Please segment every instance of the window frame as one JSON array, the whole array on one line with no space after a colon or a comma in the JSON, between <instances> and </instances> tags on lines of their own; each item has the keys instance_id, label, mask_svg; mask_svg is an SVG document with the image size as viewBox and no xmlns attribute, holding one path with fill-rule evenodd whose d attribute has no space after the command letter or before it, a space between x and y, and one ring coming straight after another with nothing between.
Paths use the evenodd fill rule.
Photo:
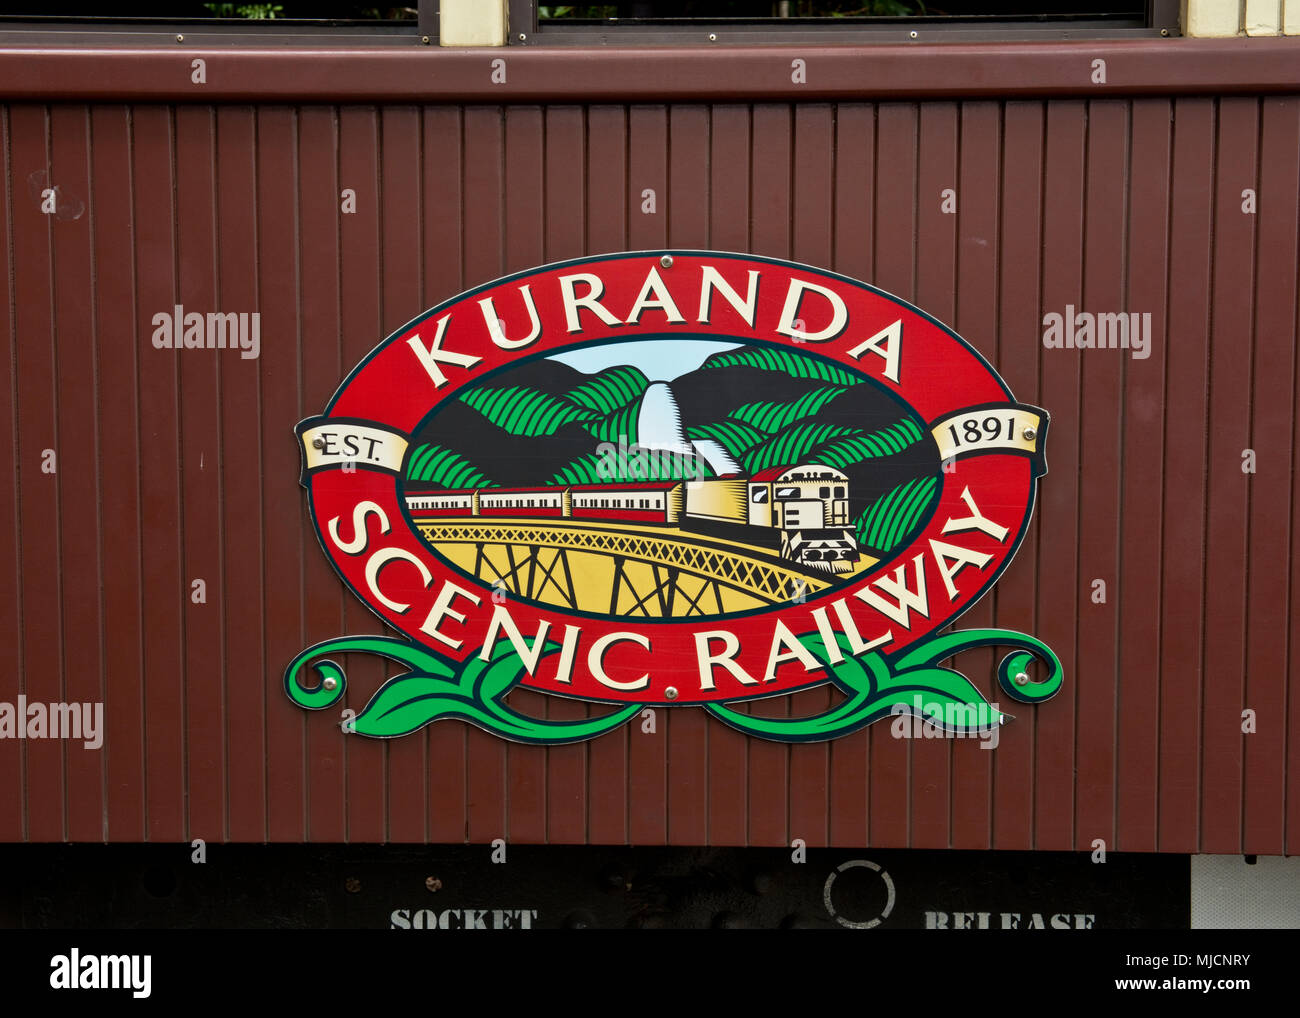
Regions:
<instances>
[{"instance_id":1,"label":"window frame","mask_svg":"<svg viewBox=\"0 0 1300 1018\"><path fill-rule=\"evenodd\" d=\"M536 0L507 0L507 46L549 47L692 46L824 44L896 44L901 43L1037 41L1143 38L1180 35L1180 0L1146 0L1146 18L1044 17L991 16L984 18L947 18L809 19L721 20L695 19L640 21L626 19L616 25L539 23ZM412 22L328 22L219 19L86 18L64 17L31 18L0 15L0 45L153 45L191 42L205 46L271 47L282 46L438 46L440 0L415 0L419 15Z\"/></svg>"},{"instance_id":2,"label":"window frame","mask_svg":"<svg viewBox=\"0 0 1300 1018\"><path fill-rule=\"evenodd\" d=\"M692 19L639 21L626 19L615 25L541 23L537 16L538 0L508 0L508 46L630 46L653 45L694 46L774 44L863 44L955 42L1050 41L1069 39L1111 39L1180 36L1180 0L1146 0L1146 18L988 16L984 18L909 17L866 19L768 19L761 21Z\"/></svg>"}]
</instances>

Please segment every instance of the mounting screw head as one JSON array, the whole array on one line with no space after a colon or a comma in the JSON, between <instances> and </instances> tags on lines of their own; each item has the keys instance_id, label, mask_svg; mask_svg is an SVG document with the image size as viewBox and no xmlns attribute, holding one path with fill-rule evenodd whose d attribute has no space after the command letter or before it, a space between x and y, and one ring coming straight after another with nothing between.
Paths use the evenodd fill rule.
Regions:
<instances>
[{"instance_id":1,"label":"mounting screw head","mask_svg":"<svg viewBox=\"0 0 1300 1018\"><path fill-rule=\"evenodd\" d=\"M178 34L176 37L176 41L179 43L183 43L185 38L183 34Z\"/></svg>"},{"instance_id":2,"label":"mounting screw head","mask_svg":"<svg viewBox=\"0 0 1300 1018\"><path fill-rule=\"evenodd\" d=\"M431 41L430 37L428 35L424 35L420 37L423 45L429 45Z\"/></svg>"},{"instance_id":3,"label":"mounting screw head","mask_svg":"<svg viewBox=\"0 0 1300 1018\"><path fill-rule=\"evenodd\" d=\"M660 260L660 263L663 268L670 268L673 264L673 258L669 255L663 255Z\"/></svg>"},{"instance_id":4,"label":"mounting screw head","mask_svg":"<svg viewBox=\"0 0 1300 1018\"><path fill-rule=\"evenodd\" d=\"M441 890L442 886L442 882L439 878L432 876L428 876L424 882L428 891L435 893Z\"/></svg>"},{"instance_id":5,"label":"mounting screw head","mask_svg":"<svg viewBox=\"0 0 1300 1018\"><path fill-rule=\"evenodd\" d=\"M313 447L317 449L323 449L325 445L324 439L318 437L313 440Z\"/></svg>"},{"instance_id":6,"label":"mounting screw head","mask_svg":"<svg viewBox=\"0 0 1300 1018\"><path fill-rule=\"evenodd\" d=\"M675 700L678 696L678 690L674 686L670 686L665 689L665 697L669 700Z\"/></svg>"},{"instance_id":7,"label":"mounting screw head","mask_svg":"<svg viewBox=\"0 0 1300 1018\"><path fill-rule=\"evenodd\" d=\"M322 682L322 686L327 690L334 690L338 685L337 679L333 677L326 677Z\"/></svg>"},{"instance_id":8,"label":"mounting screw head","mask_svg":"<svg viewBox=\"0 0 1300 1018\"><path fill-rule=\"evenodd\" d=\"M1023 432L1024 440L1031 441L1036 437L1036 430L1032 427L1026 427Z\"/></svg>"},{"instance_id":9,"label":"mounting screw head","mask_svg":"<svg viewBox=\"0 0 1300 1018\"><path fill-rule=\"evenodd\" d=\"M345 888L348 893L358 893L362 887L359 879L355 877L347 877L345 880Z\"/></svg>"},{"instance_id":10,"label":"mounting screw head","mask_svg":"<svg viewBox=\"0 0 1300 1018\"><path fill-rule=\"evenodd\" d=\"M717 42L717 35L711 32L708 36L708 40L711 42Z\"/></svg>"},{"instance_id":11,"label":"mounting screw head","mask_svg":"<svg viewBox=\"0 0 1300 1018\"><path fill-rule=\"evenodd\" d=\"M1029 677L1027 673L1023 672L1019 672L1014 676L1014 680L1017 685L1026 685L1029 681Z\"/></svg>"},{"instance_id":12,"label":"mounting screw head","mask_svg":"<svg viewBox=\"0 0 1300 1018\"><path fill-rule=\"evenodd\" d=\"M1159 31L1162 37L1168 37L1170 33L1167 28L1163 28Z\"/></svg>"},{"instance_id":13,"label":"mounting screw head","mask_svg":"<svg viewBox=\"0 0 1300 1018\"><path fill-rule=\"evenodd\" d=\"M519 33L518 38L519 42L526 42L528 36L524 33Z\"/></svg>"},{"instance_id":14,"label":"mounting screw head","mask_svg":"<svg viewBox=\"0 0 1300 1018\"><path fill-rule=\"evenodd\" d=\"M918 38L918 33L915 29L909 32L909 37L913 39Z\"/></svg>"}]
</instances>

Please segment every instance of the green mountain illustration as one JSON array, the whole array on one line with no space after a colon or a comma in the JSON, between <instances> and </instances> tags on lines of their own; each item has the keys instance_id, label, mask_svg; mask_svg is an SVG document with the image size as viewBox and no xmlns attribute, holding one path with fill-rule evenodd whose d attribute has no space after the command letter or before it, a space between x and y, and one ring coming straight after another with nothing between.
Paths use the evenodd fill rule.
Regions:
<instances>
[{"instance_id":1,"label":"green mountain illustration","mask_svg":"<svg viewBox=\"0 0 1300 1018\"><path fill-rule=\"evenodd\" d=\"M712 355L696 369L667 382L652 382L636 365L619 365L588 375L553 359L532 359L485 380L433 415L419 433L407 463L406 481L417 488L517 487L694 479L736 474L749 475L773 467L818 462L848 474L851 506L858 543L884 554L901 545L923 519L940 490L937 452L917 417L901 401L854 372L819 357L783 347L747 346Z\"/></svg>"}]
</instances>

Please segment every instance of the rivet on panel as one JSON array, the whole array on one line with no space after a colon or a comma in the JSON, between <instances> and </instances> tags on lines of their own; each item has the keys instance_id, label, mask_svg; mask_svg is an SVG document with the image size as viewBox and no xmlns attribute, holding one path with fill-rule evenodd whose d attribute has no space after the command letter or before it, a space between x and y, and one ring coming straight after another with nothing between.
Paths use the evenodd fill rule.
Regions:
<instances>
[{"instance_id":1,"label":"rivet on panel","mask_svg":"<svg viewBox=\"0 0 1300 1018\"><path fill-rule=\"evenodd\" d=\"M909 37L913 39L918 39L918 33L915 29L909 32Z\"/></svg>"},{"instance_id":2,"label":"rivet on panel","mask_svg":"<svg viewBox=\"0 0 1300 1018\"><path fill-rule=\"evenodd\" d=\"M1024 439L1031 442L1036 436L1036 432L1034 428L1030 427L1026 427L1023 432Z\"/></svg>"},{"instance_id":3,"label":"rivet on panel","mask_svg":"<svg viewBox=\"0 0 1300 1018\"><path fill-rule=\"evenodd\" d=\"M178 34L176 37L176 41L179 43L183 43L185 38L183 34Z\"/></svg>"},{"instance_id":4,"label":"rivet on panel","mask_svg":"<svg viewBox=\"0 0 1300 1018\"><path fill-rule=\"evenodd\" d=\"M660 260L660 263L663 268L670 268L673 264L673 258L669 255L663 255Z\"/></svg>"},{"instance_id":5,"label":"rivet on panel","mask_svg":"<svg viewBox=\"0 0 1300 1018\"><path fill-rule=\"evenodd\" d=\"M1013 677L1016 684L1021 686L1026 685L1029 681L1029 677L1027 673L1023 672L1019 672Z\"/></svg>"},{"instance_id":6,"label":"rivet on panel","mask_svg":"<svg viewBox=\"0 0 1300 1018\"><path fill-rule=\"evenodd\" d=\"M708 36L708 40L711 42L717 42L717 35L711 32Z\"/></svg>"},{"instance_id":7,"label":"rivet on panel","mask_svg":"<svg viewBox=\"0 0 1300 1018\"><path fill-rule=\"evenodd\" d=\"M669 700L675 700L678 696L678 690L674 687L670 686L665 689L665 697Z\"/></svg>"},{"instance_id":8,"label":"rivet on panel","mask_svg":"<svg viewBox=\"0 0 1300 1018\"><path fill-rule=\"evenodd\" d=\"M322 682L322 686L327 690L334 690L338 684L337 680L333 677L326 677Z\"/></svg>"}]
</instances>

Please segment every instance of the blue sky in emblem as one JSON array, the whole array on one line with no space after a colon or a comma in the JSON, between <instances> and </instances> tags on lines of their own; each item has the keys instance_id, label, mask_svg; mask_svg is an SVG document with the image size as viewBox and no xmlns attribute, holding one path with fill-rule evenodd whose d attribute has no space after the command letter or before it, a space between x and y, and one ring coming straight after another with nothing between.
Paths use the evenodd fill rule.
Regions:
<instances>
[{"instance_id":1,"label":"blue sky in emblem","mask_svg":"<svg viewBox=\"0 0 1300 1018\"><path fill-rule=\"evenodd\" d=\"M639 368L651 382L660 381L669 382L696 369L712 355L742 345L737 343L706 340L688 340L666 339L610 343L577 349L554 355L548 359L560 362L584 373L593 374L610 367L629 365Z\"/></svg>"}]
</instances>

